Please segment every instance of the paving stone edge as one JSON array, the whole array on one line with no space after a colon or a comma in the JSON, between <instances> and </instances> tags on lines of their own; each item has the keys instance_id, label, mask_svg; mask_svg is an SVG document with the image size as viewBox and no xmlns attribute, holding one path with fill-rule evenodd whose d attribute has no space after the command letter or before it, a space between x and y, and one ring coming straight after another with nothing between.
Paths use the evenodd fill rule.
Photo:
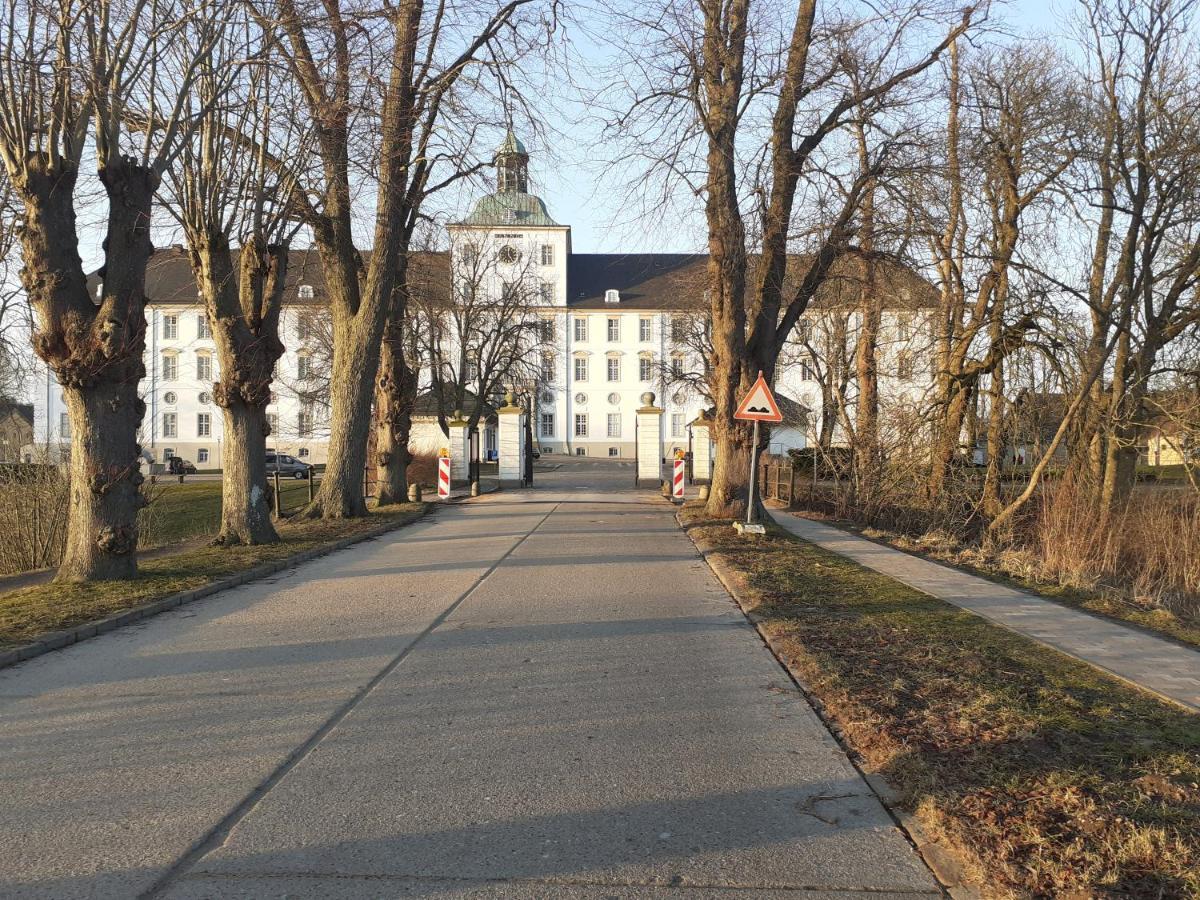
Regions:
<instances>
[{"instance_id":1,"label":"paving stone edge","mask_svg":"<svg viewBox=\"0 0 1200 900\"><path fill-rule=\"evenodd\" d=\"M750 590L744 576L728 564L723 554L708 542L696 536L683 523L677 510L675 521L688 537L706 563L736 603L783 669L787 672L800 692L846 754L848 759L884 806L946 893L954 900L985 900L985 895L968 881L964 867L955 853L938 842L912 814L897 805L898 793L881 774L864 769L860 756L846 742L841 728L827 714L822 703L786 661L786 655L762 625L763 618L755 613L749 597Z\"/></svg>"},{"instance_id":2,"label":"paving stone edge","mask_svg":"<svg viewBox=\"0 0 1200 900\"><path fill-rule=\"evenodd\" d=\"M386 523L368 531L274 561L264 563L193 589L176 593L72 628L50 633L36 641L0 652L0 669L8 667L150 617L234 587L252 582L295 566L383 535L389 532L413 523L428 514L434 505L427 502L423 511L415 517L401 521Z\"/></svg>"}]
</instances>

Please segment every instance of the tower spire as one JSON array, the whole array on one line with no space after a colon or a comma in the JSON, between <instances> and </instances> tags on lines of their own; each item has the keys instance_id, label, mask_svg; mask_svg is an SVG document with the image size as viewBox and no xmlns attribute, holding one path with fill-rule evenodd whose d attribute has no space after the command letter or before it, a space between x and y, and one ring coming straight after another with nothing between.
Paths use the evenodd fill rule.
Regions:
<instances>
[{"instance_id":1,"label":"tower spire","mask_svg":"<svg viewBox=\"0 0 1200 900\"><path fill-rule=\"evenodd\" d=\"M505 139L495 153L495 163L497 174L497 190L501 193L528 193L528 154L522 142L518 139L510 125L507 130Z\"/></svg>"}]
</instances>

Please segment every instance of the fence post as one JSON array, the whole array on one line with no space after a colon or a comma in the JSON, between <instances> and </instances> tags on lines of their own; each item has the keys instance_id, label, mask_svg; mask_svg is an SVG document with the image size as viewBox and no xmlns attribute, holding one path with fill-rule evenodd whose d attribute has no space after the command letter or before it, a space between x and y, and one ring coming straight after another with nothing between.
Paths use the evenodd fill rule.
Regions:
<instances>
[{"instance_id":1,"label":"fence post","mask_svg":"<svg viewBox=\"0 0 1200 900\"><path fill-rule=\"evenodd\" d=\"M281 500L278 468L273 474L274 492L274 510L276 519L281 518Z\"/></svg>"},{"instance_id":2,"label":"fence post","mask_svg":"<svg viewBox=\"0 0 1200 900\"><path fill-rule=\"evenodd\" d=\"M314 484L315 478L315 469L310 469L308 473L307 483L308 495L308 501L310 505L313 502L315 497L315 488Z\"/></svg>"},{"instance_id":3,"label":"fence post","mask_svg":"<svg viewBox=\"0 0 1200 900\"><path fill-rule=\"evenodd\" d=\"M795 497L796 493L795 489L796 483L796 471L795 460L793 459L790 466L790 479L788 501L789 508L795 505Z\"/></svg>"}]
</instances>

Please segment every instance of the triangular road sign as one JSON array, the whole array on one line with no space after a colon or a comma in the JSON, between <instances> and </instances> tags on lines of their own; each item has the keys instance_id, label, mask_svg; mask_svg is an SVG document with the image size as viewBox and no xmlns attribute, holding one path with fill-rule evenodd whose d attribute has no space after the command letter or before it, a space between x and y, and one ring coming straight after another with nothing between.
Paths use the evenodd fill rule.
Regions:
<instances>
[{"instance_id":1,"label":"triangular road sign","mask_svg":"<svg viewBox=\"0 0 1200 900\"><path fill-rule=\"evenodd\" d=\"M777 423L782 422L783 417L774 397L761 371L757 380L746 397L744 398L734 416L738 420L756 421Z\"/></svg>"}]
</instances>

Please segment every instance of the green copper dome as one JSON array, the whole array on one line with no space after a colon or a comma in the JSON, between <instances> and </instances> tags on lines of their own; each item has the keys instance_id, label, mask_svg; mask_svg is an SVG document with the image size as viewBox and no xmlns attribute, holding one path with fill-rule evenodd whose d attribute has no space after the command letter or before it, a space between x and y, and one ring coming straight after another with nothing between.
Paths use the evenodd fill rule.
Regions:
<instances>
[{"instance_id":1,"label":"green copper dome","mask_svg":"<svg viewBox=\"0 0 1200 900\"><path fill-rule=\"evenodd\" d=\"M558 224L550 217L542 200L535 195L516 191L501 191L484 196L477 202L473 211L461 224L486 226L509 225L540 226L554 226Z\"/></svg>"}]
</instances>

